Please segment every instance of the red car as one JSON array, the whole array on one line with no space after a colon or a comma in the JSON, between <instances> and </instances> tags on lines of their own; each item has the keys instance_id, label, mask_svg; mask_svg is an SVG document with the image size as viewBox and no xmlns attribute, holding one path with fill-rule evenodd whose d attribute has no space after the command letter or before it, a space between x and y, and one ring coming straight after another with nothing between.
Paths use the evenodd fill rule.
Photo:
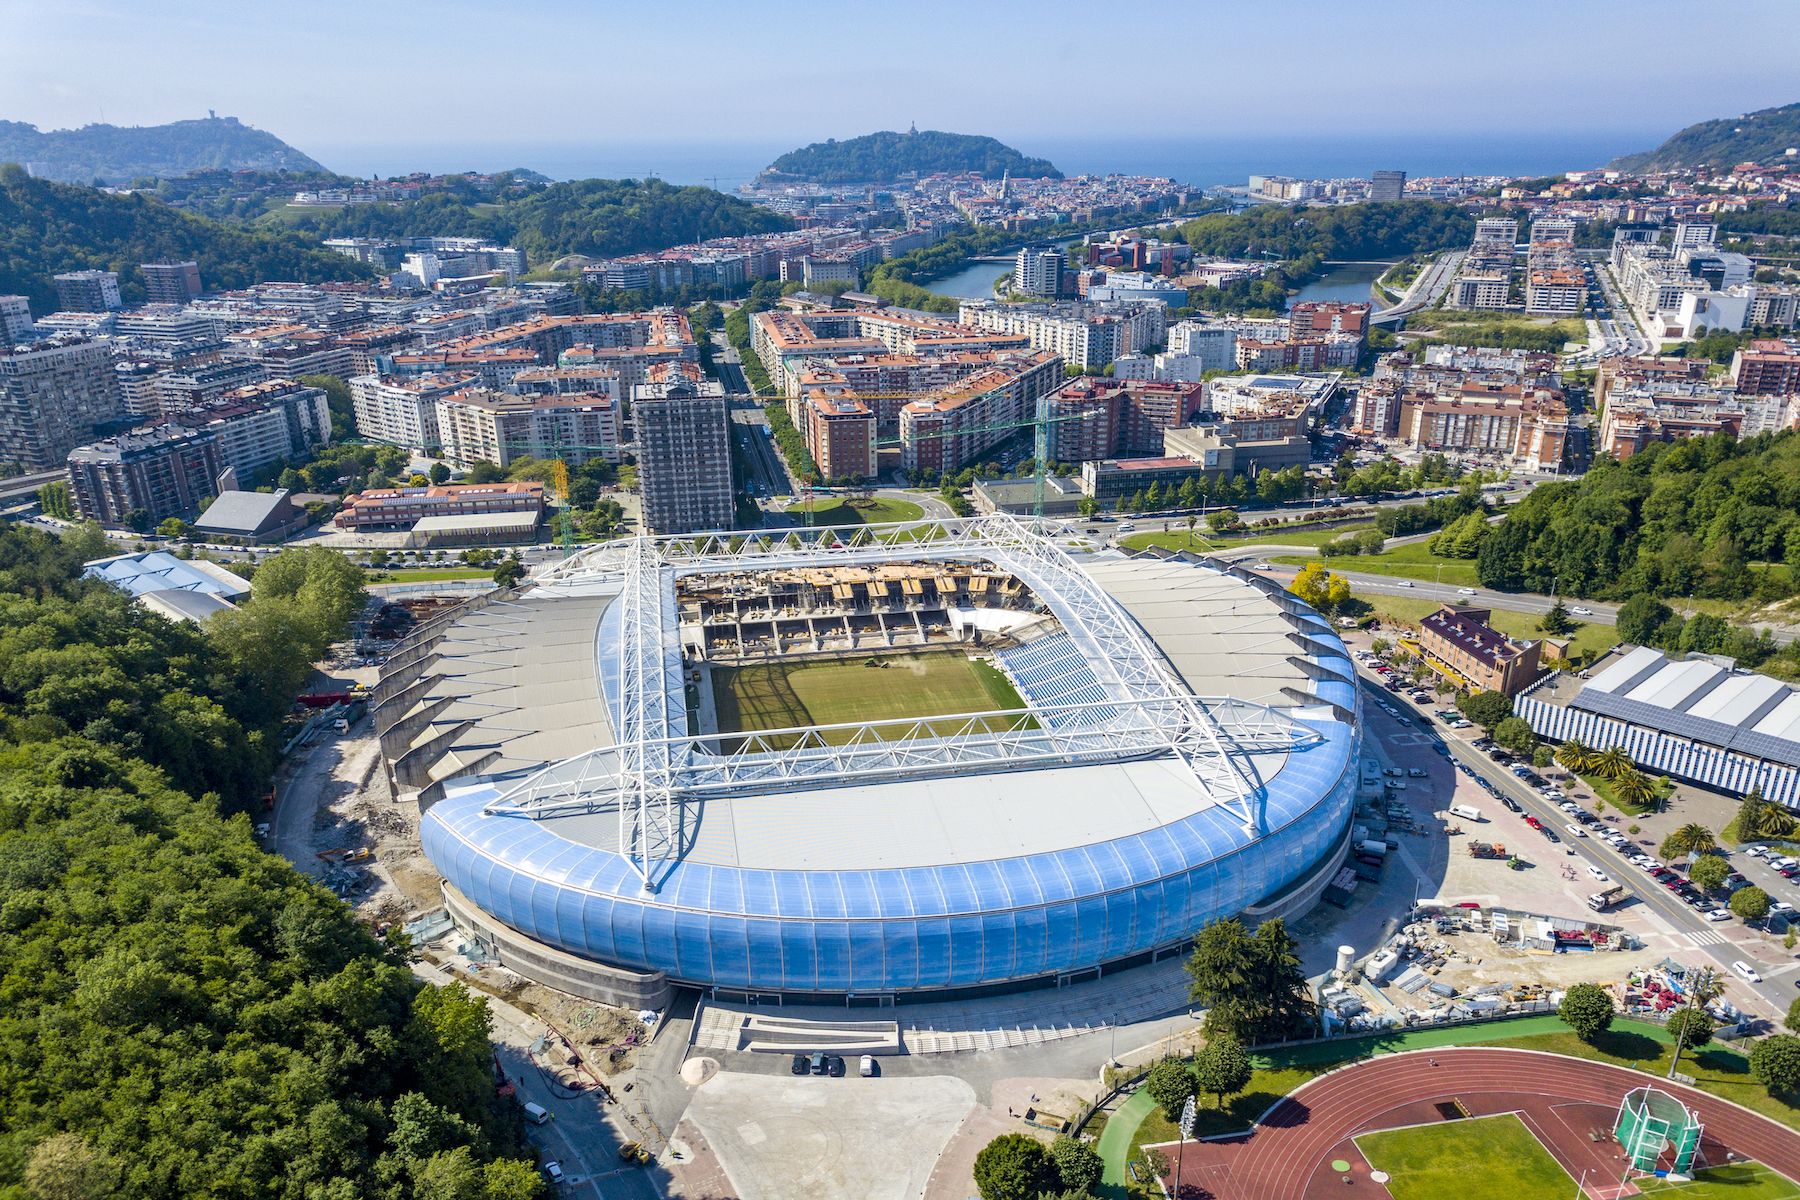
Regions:
<instances>
[{"instance_id":1,"label":"red car","mask_svg":"<svg viewBox=\"0 0 1800 1200\"><path fill-rule=\"evenodd\" d=\"M1542 829L1539 819L1531 815L1526 815L1525 820L1528 825L1534 829Z\"/></svg>"}]
</instances>

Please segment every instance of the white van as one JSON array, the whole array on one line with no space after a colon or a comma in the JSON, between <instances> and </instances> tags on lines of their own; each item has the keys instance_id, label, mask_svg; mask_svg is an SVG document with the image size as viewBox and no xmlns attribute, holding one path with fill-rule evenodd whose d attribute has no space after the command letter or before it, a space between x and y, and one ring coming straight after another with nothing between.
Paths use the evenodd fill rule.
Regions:
<instances>
[{"instance_id":1,"label":"white van","mask_svg":"<svg viewBox=\"0 0 1800 1200\"><path fill-rule=\"evenodd\" d=\"M871 1055L865 1054L860 1057L859 1071L860 1077L873 1077L876 1072L875 1058Z\"/></svg>"},{"instance_id":2,"label":"white van","mask_svg":"<svg viewBox=\"0 0 1800 1200\"><path fill-rule=\"evenodd\" d=\"M1752 983L1762 982L1762 977L1746 962L1738 959L1731 964L1731 970L1745 980Z\"/></svg>"},{"instance_id":3,"label":"white van","mask_svg":"<svg viewBox=\"0 0 1800 1200\"><path fill-rule=\"evenodd\" d=\"M1474 822L1479 822L1483 820L1480 809L1471 805L1460 804L1450 806L1449 813L1455 817Z\"/></svg>"},{"instance_id":4,"label":"white van","mask_svg":"<svg viewBox=\"0 0 1800 1200\"><path fill-rule=\"evenodd\" d=\"M544 1108L536 1103L526 1102L523 1106L524 1116L531 1124L540 1125L547 1123L551 1118L551 1114Z\"/></svg>"}]
</instances>

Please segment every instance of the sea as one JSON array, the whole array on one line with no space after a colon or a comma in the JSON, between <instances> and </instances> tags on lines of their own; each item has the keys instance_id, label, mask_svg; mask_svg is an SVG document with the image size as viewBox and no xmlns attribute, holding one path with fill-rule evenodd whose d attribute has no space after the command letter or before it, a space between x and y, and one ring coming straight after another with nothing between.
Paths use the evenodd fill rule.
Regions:
<instances>
[{"instance_id":1,"label":"sea","mask_svg":"<svg viewBox=\"0 0 1800 1200\"><path fill-rule=\"evenodd\" d=\"M1526 134L1405 132L1266 136L1219 135L1176 138L1002 138L1025 153L1050 159L1066 174L1142 174L1166 176L1197 186L1244 185L1251 174L1277 174L1304 178L1367 177L1376 169L1402 169L1414 177L1454 175L1537 175L1599 166L1615 157L1659 144L1667 132L1647 127L1643 130L1577 131ZM529 142L433 144L397 143L308 144L307 151L333 170L356 176L389 176L417 172L493 171L524 166L556 179L657 177L674 184L703 184L729 191L748 181L795 141L752 142Z\"/></svg>"}]
</instances>

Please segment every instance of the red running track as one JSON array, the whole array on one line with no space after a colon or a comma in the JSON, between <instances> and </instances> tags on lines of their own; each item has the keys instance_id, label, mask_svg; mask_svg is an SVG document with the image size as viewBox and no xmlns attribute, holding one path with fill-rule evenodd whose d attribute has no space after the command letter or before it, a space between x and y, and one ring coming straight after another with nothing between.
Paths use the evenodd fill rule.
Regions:
<instances>
[{"instance_id":1,"label":"red running track","mask_svg":"<svg viewBox=\"0 0 1800 1200\"><path fill-rule=\"evenodd\" d=\"M1231 1200L1301 1200L1322 1168L1353 1135L1417 1122L1423 1118L1400 1111L1478 1094L1481 1114L1520 1110L1564 1167L1594 1162L1598 1147L1566 1124L1542 1119L1558 1106L1595 1105L1614 1112L1625 1092L1648 1083L1675 1096L1701 1115L1710 1152L1715 1146L1762 1162L1791 1179L1800 1180L1800 1134L1767 1118L1691 1088L1607 1064L1526 1050L1491 1048L1465 1048L1386 1055L1312 1080L1274 1106L1249 1136L1222 1142L1189 1143L1184 1150L1182 1196ZM1588 1192L1597 1199L1617 1195L1616 1178L1595 1171ZM1616 1158L1616 1144L1605 1152Z\"/></svg>"}]
</instances>

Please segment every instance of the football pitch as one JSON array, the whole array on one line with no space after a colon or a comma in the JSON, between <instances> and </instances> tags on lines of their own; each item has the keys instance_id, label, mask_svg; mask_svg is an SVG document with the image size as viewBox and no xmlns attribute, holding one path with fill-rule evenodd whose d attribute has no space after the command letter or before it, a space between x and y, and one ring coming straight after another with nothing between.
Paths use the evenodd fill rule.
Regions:
<instances>
[{"instance_id":1,"label":"football pitch","mask_svg":"<svg viewBox=\"0 0 1800 1200\"><path fill-rule=\"evenodd\" d=\"M957 649L913 654L713 667L712 677L719 732L723 733L1024 708L1023 700L1001 672L987 663L972 661Z\"/></svg>"}]
</instances>

